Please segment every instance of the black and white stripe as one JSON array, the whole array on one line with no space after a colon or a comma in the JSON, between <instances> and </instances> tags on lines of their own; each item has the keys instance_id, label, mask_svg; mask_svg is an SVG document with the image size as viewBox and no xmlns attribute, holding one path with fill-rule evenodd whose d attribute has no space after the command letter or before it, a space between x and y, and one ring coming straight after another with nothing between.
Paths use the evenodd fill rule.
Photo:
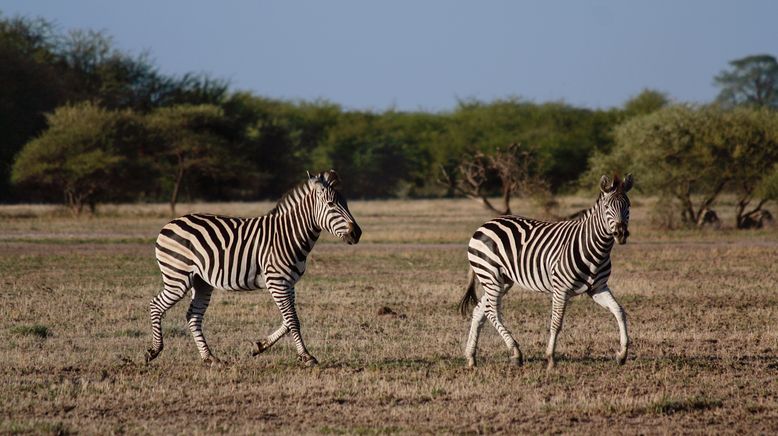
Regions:
<instances>
[{"instance_id":1,"label":"black and white stripe","mask_svg":"<svg viewBox=\"0 0 778 436\"><path fill-rule=\"evenodd\" d=\"M291 331L300 360L308 365L317 364L316 359L307 351L300 333L300 326L295 307L295 284L305 272L307 257L323 229L350 244L357 244L362 232L350 212L344 197L336 190L339 180L335 171L328 171L311 177L285 194L276 207L267 215L251 218L238 218L201 214L192 214L175 219L163 227L156 241L156 255L163 279L163 289L150 303L153 342L146 354L147 361L154 359L163 349L161 319L167 310L180 300L191 290L192 298L186 318L202 359L208 363L218 362L210 350L203 335L202 322L214 288L237 291L268 289L282 315L282 325L265 339L257 342L256 355L267 349L287 333Z\"/></svg>"},{"instance_id":2,"label":"black and white stripe","mask_svg":"<svg viewBox=\"0 0 778 436\"><path fill-rule=\"evenodd\" d=\"M625 311L614 298L607 284L611 271L610 253L616 239L621 245L627 241L630 203L627 194L633 183L632 175L627 175L623 182L617 176L611 181L604 175L600 182L601 192L594 206L577 219L557 222L546 222L515 216L503 216L487 222L478 229L469 242L468 257L471 267L469 285L460 304L460 311L466 316L471 306L475 305L465 353L469 366L474 366L479 333L485 318L489 319L512 352L511 359L519 365L524 361L517 342L502 322L501 299L512 285L548 294L552 300L550 335L546 353L549 369L555 365L554 354L557 336L561 328L567 301L572 297L586 292L597 303L611 311L618 322L620 335L620 350L616 358L621 365L625 362L629 343ZM484 292L479 302L475 292L476 282L480 284Z\"/></svg>"}]
</instances>

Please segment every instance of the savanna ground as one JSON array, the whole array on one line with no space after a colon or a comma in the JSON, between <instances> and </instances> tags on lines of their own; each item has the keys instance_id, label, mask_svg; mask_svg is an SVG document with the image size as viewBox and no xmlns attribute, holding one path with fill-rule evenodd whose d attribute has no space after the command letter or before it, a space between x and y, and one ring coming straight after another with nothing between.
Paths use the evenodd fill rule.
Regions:
<instances>
[{"instance_id":1,"label":"savanna ground","mask_svg":"<svg viewBox=\"0 0 778 436\"><path fill-rule=\"evenodd\" d=\"M268 294L215 292L204 325L211 348L227 364L220 368L204 368L185 324L186 299L173 308L162 322L167 345L158 359L147 365L141 356L151 342L147 305L162 285L153 254L153 238L167 219L165 206L105 206L96 217L75 219L53 207L7 206L0 208L0 280L3 286L0 320L3 389L0 393L0 432L5 433L380 433L595 433L775 433L778 429L778 265L778 230L660 231L648 226L651 199L634 198L630 242L614 249L613 291L628 312L632 346L627 364L620 367L613 361L618 345L617 324L611 315L584 296L572 301L559 339L557 368L547 373L543 357L551 304L545 296L512 289L504 303L505 320L528 359L524 367L509 366L507 350L488 322L483 331L477 370L466 370L462 351L470 323L455 311L467 278L466 243L473 230L490 215L469 200L352 202L351 209L365 232L359 246L345 246L325 237L313 251L308 271L298 286L297 302L305 340L321 364L313 369L301 367L288 337L260 357L251 357L251 344L279 326L279 314ZM181 205L179 212L202 211L248 216L269 210L271 203ZM590 205L592 199L564 198L560 212L567 213ZM529 216L539 213L530 204L513 206Z\"/></svg>"}]
</instances>

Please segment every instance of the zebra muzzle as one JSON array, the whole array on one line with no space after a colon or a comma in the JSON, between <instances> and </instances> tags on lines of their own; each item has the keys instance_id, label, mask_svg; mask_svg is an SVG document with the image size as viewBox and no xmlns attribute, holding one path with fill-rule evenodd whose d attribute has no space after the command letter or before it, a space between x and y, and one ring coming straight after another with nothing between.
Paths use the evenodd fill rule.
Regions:
<instances>
[{"instance_id":1,"label":"zebra muzzle","mask_svg":"<svg viewBox=\"0 0 778 436\"><path fill-rule=\"evenodd\" d=\"M617 240L620 245L622 245L626 243L630 233L629 232L626 224L622 223L616 223L616 229L613 234Z\"/></svg>"},{"instance_id":2,"label":"zebra muzzle","mask_svg":"<svg viewBox=\"0 0 778 436\"><path fill-rule=\"evenodd\" d=\"M349 245L357 244L361 237L362 232L360 227L354 222L349 222L348 227L348 231L346 235L345 240Z\"/></svg>"}]
</instances>

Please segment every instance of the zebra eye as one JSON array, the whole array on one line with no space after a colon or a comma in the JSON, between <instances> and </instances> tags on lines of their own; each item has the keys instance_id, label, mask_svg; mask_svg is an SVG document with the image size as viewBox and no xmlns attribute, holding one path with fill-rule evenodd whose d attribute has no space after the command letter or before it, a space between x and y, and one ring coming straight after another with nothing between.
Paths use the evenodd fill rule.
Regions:
<instances>
[{"instance_id":1,"label":"zebra eye","mask_svg":"<svg viewBox=\"0 0 778 436\"><path fill-rule=\"evenodd\" d=\"M327 204L328 207L333 207L335 206L335 202L331 201L328 201Z\"/></svg>"}]
</instances>

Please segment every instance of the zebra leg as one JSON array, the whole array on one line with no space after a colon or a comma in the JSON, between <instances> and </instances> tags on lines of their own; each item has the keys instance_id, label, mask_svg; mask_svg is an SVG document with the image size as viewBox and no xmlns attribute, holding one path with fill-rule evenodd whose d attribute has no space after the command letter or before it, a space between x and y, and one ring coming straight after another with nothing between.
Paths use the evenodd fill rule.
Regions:
<instances>
[{"instance_id":1,"label":"zebra leg","mask_svg":"<svg viewBox=\"0 0 778 436\"><path fill-rule=\"evenodd\" d=\"M188 288L182 283L176 283L177 287L166 283L162 292L157 295L150 303L150 314L152 329L152 347L147 350L145 354L145 359L147 363L156 358L163 349L163 340L161 326L161 319L167 310L183 298Z\"/></svg>"},{"instance_id":2,"label":"zebra leg","mask_svg":"<svg viewBox=\"0 0 778 436\"><path fill-rule=\"evenodd\" d=\"M594 301L599 305L609 310L614 316L618 322L620 341L620 350L617 356L617 362L620 364L624 364L627 357L629 342L626 320L626 313L622 306L618 303L611 293L610 289L608 287L596 292L590 292L589 294Z\"/></svg>"},{"instance_id":3,"label":"zebra leg","mask_svg":"<svg viewBox=\"0 0 778 436\"><path fill-rule=\"evenodd\" d=\"M548 362L547 369L552 369L555 365L555 360L554 355L556 346L556 342L558 334L561 329L568 299L570 299L566 292L562 291L553 292L552 299L552 314L550 326L550 333L549 340L546 352L546 357Z\"/></svg>"},{"instance_id":4,"label":"zebra leg","mask_svg":"<svg viewBox=\"0 0 778 436\"><path fill-rule=\"evenodd\" d=\"M257 350L253 351L251 355L256 356L262 353L268 349L274 344L282 337L289 332L289 328L282 324L279 328L265 339L260 341L255 342Z\"/></svg>"},{"instance_id":5,"label":"zebra leg","mask_svg":"<svg viewBox=\"0 0 778 436\"><path fill-rule=\"evenodd\" d=\"M300 330L300 323L296 312L295 303L295 288L290 288L272 291L273 297L282 315L283 326L290 332L295 343L298 355L298 360L307 366L313 366L318 364L318 360L308 352L303 341Z\"/></svg>"},{"instance_id":6,"label":"zebra leg","mask_svg":"<svg viewBox=\"0 0 778 436\"><path fill-rule=\"evenodd\" d=\"M485 308L485 313L511 352L511 362L519 366L523 365L523 356L516 341L509 330L504 326L502 318L502 298L508 287L496 288L498 289L484 287L485 293L484 293L486 305Z\"/></svg>"},{"instance_id":7,"label":"zebra leg","mask_svg":"<svg viewBox=\"0 0 778 436\"><path fill-rule=\"evenodd\" d=\"M470 369L476 366L476 354L479 335L485 319L485 309L484 311L486 295L485 293L480 302L476 306L473 311L471 326L466 347L465 354L467 361L467 365Z\"/></svg>"},{"instance_id":8,"label":"zebra leg","mask_svg":"<svg viewBox=\"0 0 778 436\"><path fill-rule=\"evenodd\" d=\"M194 281L194 288L190 305L186 314L188 325L200 354L202 361L208 365L213 365L219 363L219 359L213 356L208 346L203 333L202 328L203 319L211 298L213 287L198 277Z\"/></svg>"}]
</instances>

